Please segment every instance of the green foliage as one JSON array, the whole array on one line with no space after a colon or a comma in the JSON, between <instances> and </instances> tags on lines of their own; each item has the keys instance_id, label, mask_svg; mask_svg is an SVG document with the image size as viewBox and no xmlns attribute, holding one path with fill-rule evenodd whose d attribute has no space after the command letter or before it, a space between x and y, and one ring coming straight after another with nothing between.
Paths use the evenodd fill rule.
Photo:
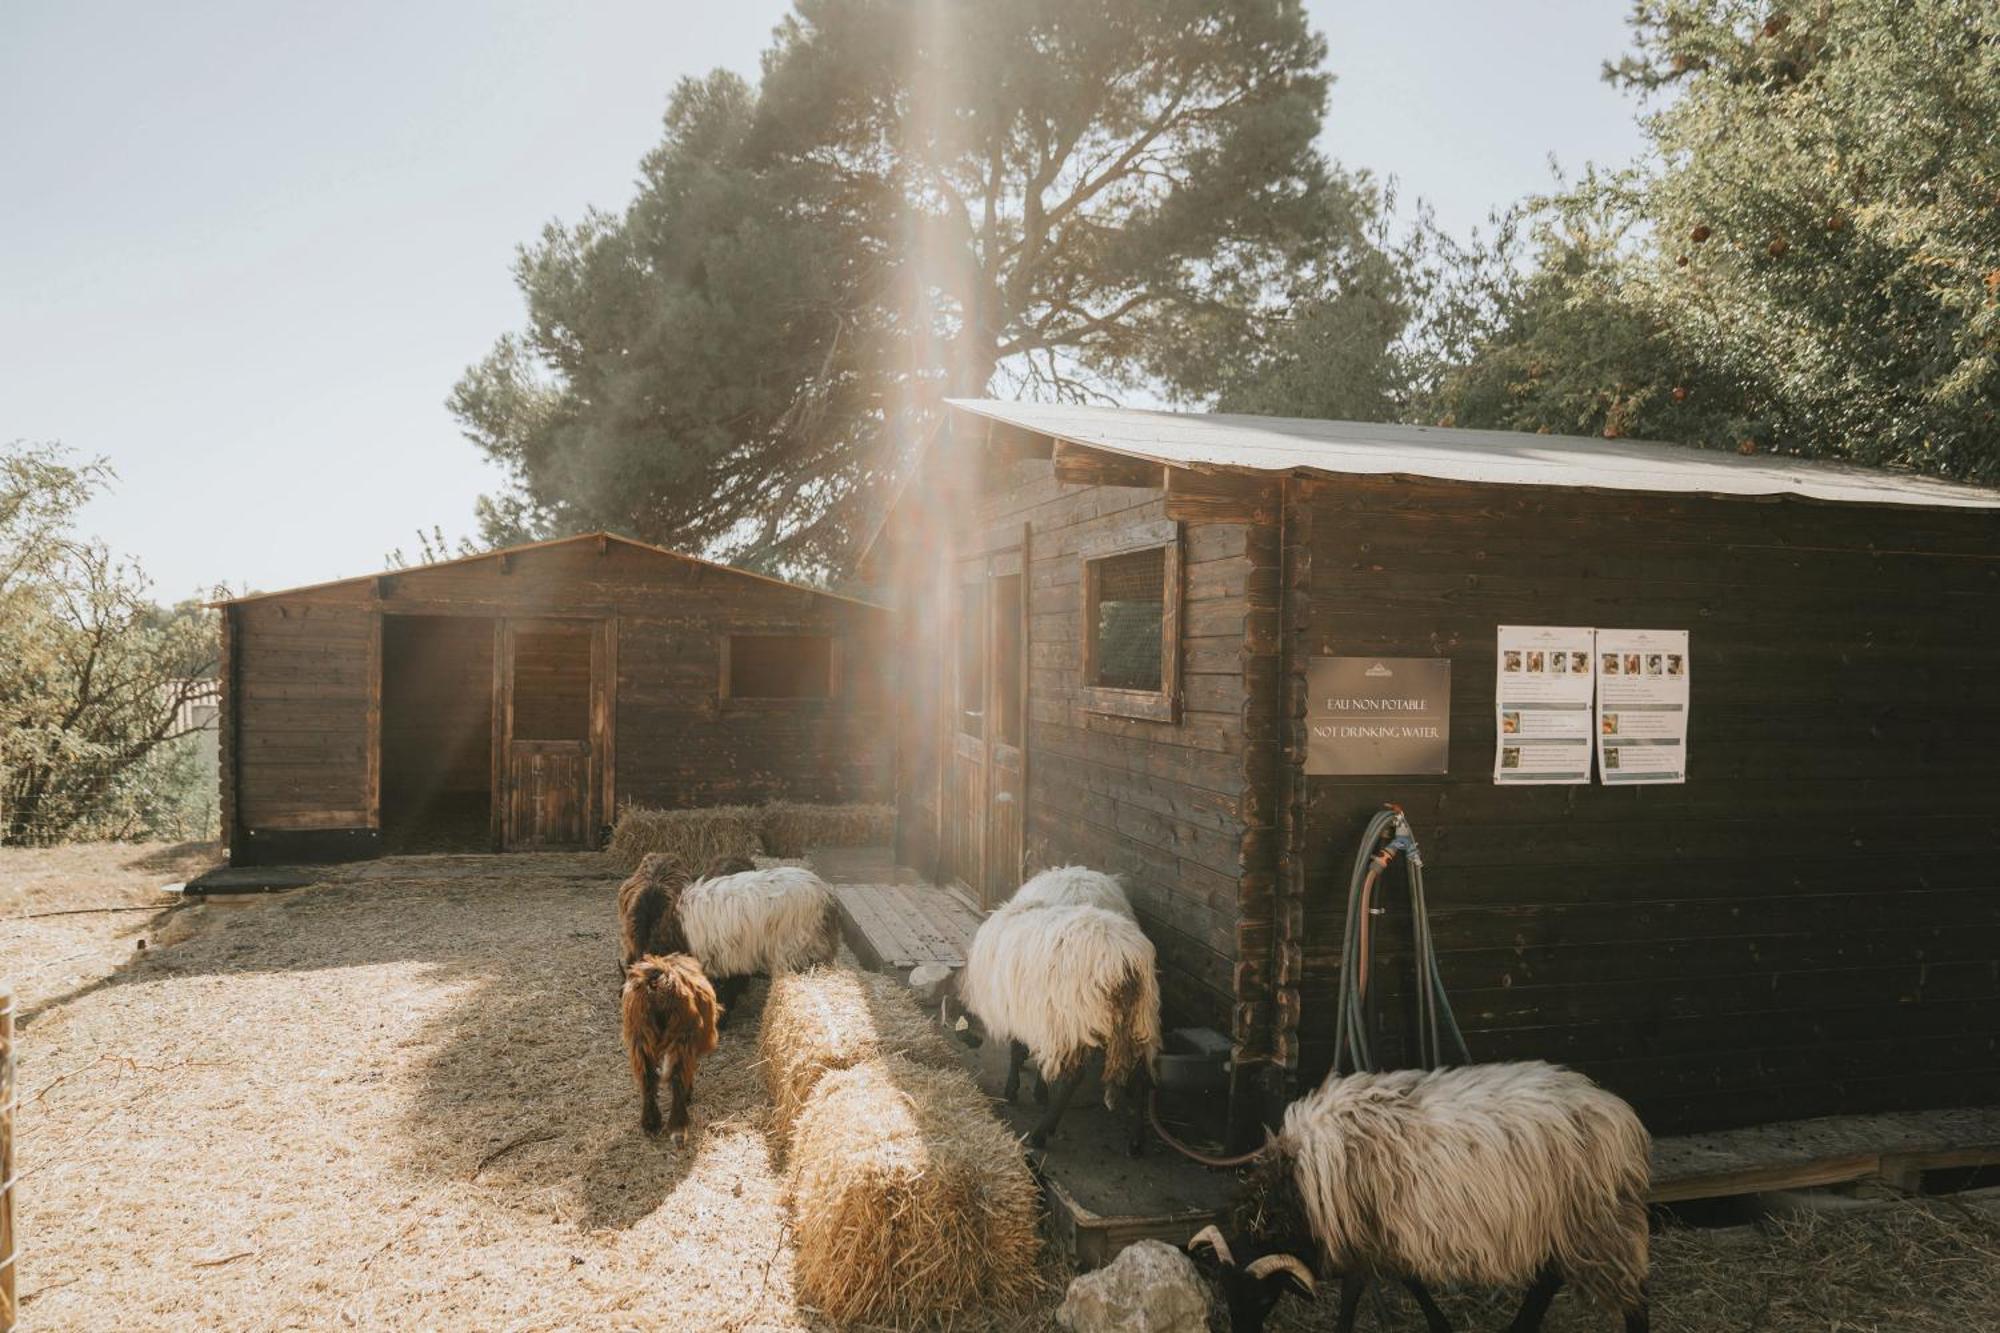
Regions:
<instances>
[{"instance_id":1,"label":"green foliage","mask_svg":"<svg viewBox=\"0 0 2000 1333\"><path fill-rule=\"evenodd\" d=\"M1629 173L1592 175L1510 221L1510 237L1533 257L1526 276L1502 271L1522 254L1485 254L1455 278L1457 309L1486 307L1489 334L1433 374L1418 413L1474 425L1655 437L1715 447L1842 457L1985 481L2000 478L2000 31L2000 8L1967 0L1854 0L1785 10L1739 0L1641 0L1633 10L1637 49L1606 74L1656 101L1645 120L1652 160Z\"/></svg>"},{"instance_id":2,"label":"green foliage","mask_svg":"<svg viewBox=\"0 0 2000 1333\"><path fill-rule=\"evenodd\" d=\"M1421 290L1413 280L1410 250L1391 247L1387 234L1388 209L1364 177L1337 183L1345 199L1329 216L1323 233L1333 242L1295 269L1274 312L1233 354L1216 360L1214 375L1201 386L1211 390L1219 411L1366 421L1394 419L1404 407L1413 370L1410 349L1403 339Z\"/></svg>"},{"instance_id":3,"label":"green foliage","mask_svg":"<svg viewBox=\"0 0 2000 1333\"><path fill-rule=\"evenodd\" d=\"M756 100L742 80L720 73L675 90L663 143L643 162L640 194L622 219L595 213L574 229L551 226L521 257L515 273L530 310L527 333L508 337L460 382L450 404L475 442L512 474L512 491L482 505L482 536L493 545L603 527L660 543L769 558L781 550L809 563L845 539L838 509L869 478L868 421L880 414L879 391L856 367L866 339L856 287L861 258L845 250L840 221L794 172L751 164L745 148Z\"/></svg>"},{"instance_id":4,"label":"green foliage","mask_svg":"<svg viewBox=\"0 0 2000 1333\"><path fill-rule=\"evenodd\" d=\"M102 461L75 462L57 446L0 446L0 843L36 842L95 836L185 836L212 831L214 769L190 723L188 707L213 681L218 656L215 613L191 604L167 610L149 601L144 575L100 544L75 535L75 513L110 477Z\"/></svg>"},{"instance_id":5,"label":"green foliage","mask_svg":"<svg viewBox=\"0 0 2000 1333\"><path fill-rule=\"evenodd\" d=\"M481 548L468 538L461 537L455 543L445 537L441 525L434 524L428 532L419 527L415 533L419 547L414 557L399 546L385 553L384 564L386 568L399 570L441 563L479 554Z\"/></svg>"},{"instance_id":6,"label":"green foliage","mask_svg":"<svg viewBox=\"0 0 2000 1333\"><path fill-rule=\"evenodd\" d=\"M529 322L461 380L451 404L471 438L509 471L512 487L481 510L489 542L602 527L758 564L838 565L869 514L877 483L897 472L946 395L1000 391L1079 400L1141 382L1185 398L1219 397L1265 411L1251 367L1290 355L1269 347L1278 334L1342 352L1366 371L1395 312L1373 250L1374 191L1332 169L1314 146L1325 104L1324 48L1295 0L1014 0L801 0L768 51L758 89L721 72L675 90L662 143L644 162L639 194L625 214L549 229L516 265ZM1374 297L1346 299L1357 273L1378 284Z\"/></svg>"}]
</instances>

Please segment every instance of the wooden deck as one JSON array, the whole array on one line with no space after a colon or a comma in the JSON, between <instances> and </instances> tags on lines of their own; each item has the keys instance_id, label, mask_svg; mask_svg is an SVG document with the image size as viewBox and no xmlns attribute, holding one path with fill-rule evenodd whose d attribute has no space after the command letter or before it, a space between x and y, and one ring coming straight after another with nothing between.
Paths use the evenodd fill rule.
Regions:
<instances>
[{"instance_id":1,"label":"wooden deck","mask_svg":"<svg viewBox=\"0 0 2000 1333\"><path fill-rule=\"evenodd\" d=\"M1840 1184L1871 1178L1910 1192L1921 1192L1924 1171L2000 1164L2000 1107L1975 1107L1918 1112L1830 1117L1753 1126L1735 1130L1660 1138L1654 1143L1652 1201L1668 1202Z\"/></svg>"}]
</instances>

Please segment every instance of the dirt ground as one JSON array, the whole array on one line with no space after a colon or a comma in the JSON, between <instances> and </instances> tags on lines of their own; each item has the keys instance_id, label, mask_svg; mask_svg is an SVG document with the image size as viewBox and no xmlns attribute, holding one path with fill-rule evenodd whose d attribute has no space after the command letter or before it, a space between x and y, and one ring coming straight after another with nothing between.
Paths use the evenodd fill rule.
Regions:
<instances>
[{"instance_id":1,"label":"dirt ground","mask_svg":"<svg viewBox=\"0 0 2000 1333\"><path fill-rule=\"evenodd\" d=\"M161 911L179 901L161 887L191 879L220 860L213 844L147 844L97 843L48 848L0 848L0 970L14 982L19 1009L31 1011L35 1003L106 975L135 952L138 942L149 938Z\"/></svg>"},{"instance_id":2,"label":"dirt ground","mask_svg":"<svg viewBox=\"0 0 2000 1333\"><path fill-rule=\"evenodd\" d=\"M94 905L148 907L211 855L206 849L104 846L0 853L0 962L20 991L20 1287L27 1324L47 1329L389 1327L767 1330L827 1327L795 1299L779 1174L766 1134L770 1106L753 1053L762 987L754 988L697 1084L696 1133L685 1150L643 1136L615 1025L614 874L597 856L413 857L330 871L327 885L240 905L26 919L20 914ZM1670 1232L1656 1241L1656 1330L1936 1330L2000 1327L2000 1222L1946 1202L1756 1232ZM1022 1309L979 1312L957 1326L973 1332L1048 1328L1067 1275L1049 1262L1043 1296ZM1504 1299L1459 1296L1465 1327L1499 1327ZM1609 1326L1566 1296L1549 1320L1552 1331ZM1364 1327L1421 1328L1413 1307L1398 1299L1362 1321ZM1331 1309L1291 1305L1283 1328L1329 1328Z\"/></svg>"},{"instance_id":3,"label":"dirt ground","mask_svg":"<svg viewBox=\"0 0 2000 1333\"><path fill-rule=\"evenodd\" d=\"M107 932L93 977L75 959L23 990L20 1231L25 1315L38 1327L338 1327L799 1329L825 1326L794 1299L778 1172L764 1130L770 1104L753 1057L762 986L753 989L697 1083L696 1133L685 1150L645 1137L616 1029L615 874L594 856L410 859L331 871L329 885L234 906L215 904L174 913L178 944L133 950L143 913L89 919ZM25 973L49 939L37 921L9 924L4 963ZM1047 1301L1029 1310L984 1312L967 1329L1044 1328ZM140 894L113 854L100 861L99 901ZM0 863L0 876L35 874L25 854Z\"/></svg>"}]
</instances>

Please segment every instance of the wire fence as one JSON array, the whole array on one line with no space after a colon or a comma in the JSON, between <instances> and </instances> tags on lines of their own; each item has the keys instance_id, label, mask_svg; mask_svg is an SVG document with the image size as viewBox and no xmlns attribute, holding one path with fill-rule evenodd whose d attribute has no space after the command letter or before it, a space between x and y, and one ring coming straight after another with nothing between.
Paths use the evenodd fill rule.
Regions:
<instances>
[{"instance_id":1,"label":"wire fence","mask_svg":"<svg viewBox=\"0 0 2000 1333\"><path fill-rule=\"evenodd\" d=\"M213 729L194 732L164 744L136 764L118 765L100 760L66 760L9 766L0 761L0 845L38 847L90 841L137 840L204 841L217 837L220 823L219 770L216 733Z\"/></svg>"},{"instance_id":2,"label":"wire fence","mask_svg":"<svg viewBox=\"0 0 2000 1333\"><path fill-rule=\"evenodd\" d=\"M0 1333L11 1333L16 1327L18 1307L16 1297L18 1242L15 1227L15 1165L14 1132L18 1098L14 1048L14 996L10 985L0 981Z\"/></svg>"}]
</instances>

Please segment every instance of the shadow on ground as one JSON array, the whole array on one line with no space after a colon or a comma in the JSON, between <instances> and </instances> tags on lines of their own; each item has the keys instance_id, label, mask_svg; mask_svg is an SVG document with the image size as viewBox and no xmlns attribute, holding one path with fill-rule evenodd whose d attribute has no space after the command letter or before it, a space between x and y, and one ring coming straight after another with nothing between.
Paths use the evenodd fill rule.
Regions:
<instances>
[{"instance_id":1,"label":"shadow on ground","mask_svg":"<svg viewBox=\"0 0 2000 1333\"><path fill-rule=\"evenodd\" d=\"M190 877L220 862L222 854L219 844L209 841L179 843L150 850L126 862L127 869L167 875Z\"/></svg>"},{"instance_id":2,"label":"shadow on ground","mask_svg":"<svg viewBox=\"0 0 2000 1333\"><path fill-rule=\"evenodd\" d=\"M329 870L326 884L227 907L215 901L174 914L196 925L188 938L132 959L80 993L51 1003L33 1030L40 1102L38 1253L29 1271L38 1317L53 1326L280 1327L344 1319L360 1326L818 1328L794 1300L783 1202L766 1137L769 1103L755 1049L765 989L753 986L697 1080L693 1133L685 1146L645 1135L618 1029L615 890L621 876L599 856L417 857ZM128 1263L104 1250L95 1217L105 1207L134 1213L144 1259Z\"/></svg>"},{"instance_id":3,"label":"shadow on ground","mask_svg":"<svg viewBox=\"0 0 2000 1333\"><path fill-rule=\"evenodd\" d=\"M752 988L696 1084L696 1134L682 1148L644 1134L618 1028L615 893L620 874L597 854L572 856L409 857L327 869L328 882L292 893L169 908L150 920L147 935L157 935L177 913L200 923L183 943L137 953L117 970L25 1011L23 1023L96 992L195 978L298 972L298 994L316 1026L380 1062L353 1075L373 1095L401 1099L396 1160L415 1175L479 1183L499 1202L566 1214L586 1229L626 1228L655 1212L685 1177L711 1120L760 1115L764 1090L752 1067L763 986ZM167 866L182 848L146 857Z\"/></svg>"}]
</instances>

